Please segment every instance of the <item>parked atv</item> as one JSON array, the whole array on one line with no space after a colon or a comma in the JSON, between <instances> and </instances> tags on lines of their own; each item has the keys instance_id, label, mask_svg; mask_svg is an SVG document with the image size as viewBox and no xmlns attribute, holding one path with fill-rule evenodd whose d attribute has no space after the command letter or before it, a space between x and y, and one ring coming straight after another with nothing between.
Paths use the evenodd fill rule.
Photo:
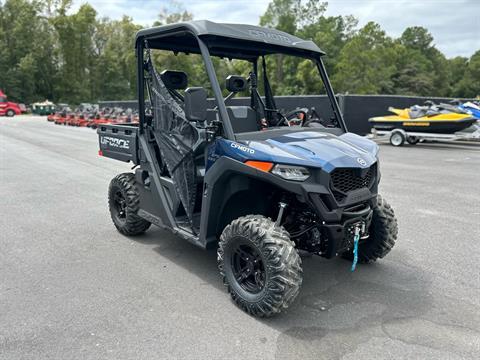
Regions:
<instances>
[{"instance_id":1,"label":"parked atv","mask_svg":"<svg viewBox=\"0 0 480 360\"><path fill-rule=\"evenodd\" d=\"M59 117L60 119L61 114L66 111L69 111L69 107L68 104L64 104L62 103L56 105L54 113L47 116L47 121L51 122L55 122Z\"/></svg>"},{"instance_id":2,"label":"parked atv","mask_svg":"<svg viewBox=\"0 0 480 360\"><path fill-rule=\"evenodd\" d=\"M116 109L112 108L107 107L99 110L99 111L94 117L93 121L86 125L92 129L96 129L99 125L106 124L111 124L112 122L111 117L115 110Z\"/></svg>"},{"instance_id":3,"label":"parked atv","mask_svg":"<svg viewBox=\"0 0 480 360\"><path fill-rule=\"evenodd\" d=\"M340 256L352 261L352 271L358 262L370 263L389 254L397 239L397 222L392 207L377 193L380 174L378 162L378 146L372 141L348 132L322 61L323 52L313 43L276 30L247 25L218 24L207 21L194 21L141 30L136 36L139 124L99 125L99 155L135 164L135 172L119 174L109 183L108 202L114 226L125 236L141 235L153 224L168 230L202 248L217 248L219 272L234 302L243 310L256 316L268 317L287 309L298 295L302 282L302 263L299 250L330 258ZM298 95L296 104L286 111L275 104L282 99L274 96L268 77L268 58L280 54L309 64L316 70L330 102L331 109L307 108L308 97ZM157 72L150 53L155 50L201 54L214 96L213 101L207 101L207 92L202 86L188 87L188 76L184 72L169 70ZM248 78L232 74L225 79L225 88L231 93L224 99L211 57L217 57L247 61L251 69ZM250 96L249 106L226 106L236 94L247 92ZM319 116L321 109L333 118L326 121Z\"/></svg>"},{"instance_id":4,"label":"parked atv","mask_svg":"<svg viewBox=\"0 0 480 360\"><path fill-rule=\"evenodd\" d=\"M58 125L65 125L67 121L67 120L71 119L74 115L70 107L64 107L60 112L58 116L54 119L54 123Z\"/></svg>"}]
</instances>

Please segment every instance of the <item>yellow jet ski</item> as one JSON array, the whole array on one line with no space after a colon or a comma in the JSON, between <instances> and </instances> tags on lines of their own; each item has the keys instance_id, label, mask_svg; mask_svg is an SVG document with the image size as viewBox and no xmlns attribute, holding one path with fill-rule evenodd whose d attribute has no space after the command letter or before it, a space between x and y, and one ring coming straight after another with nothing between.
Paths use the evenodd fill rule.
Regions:
<instances>
[{"instance_id":1,"label":"yellow jet ski","mask_svg":"<svg viewBox=\"0 0 480 360\"><path fill-rule=\"evenodd\" d=\"M401 129L405 131L415 132L436 133L451 134L465 129L473 125L477 120L476 118L456 107L445 104L437 105L431 102L426 102L425 106L415 105L409 108L404 109L400 109L389 107L387 110L396 115L390 115L370 118L369 121L376 130L390 131L396 129Z\"/></svg>"}]
</instances>

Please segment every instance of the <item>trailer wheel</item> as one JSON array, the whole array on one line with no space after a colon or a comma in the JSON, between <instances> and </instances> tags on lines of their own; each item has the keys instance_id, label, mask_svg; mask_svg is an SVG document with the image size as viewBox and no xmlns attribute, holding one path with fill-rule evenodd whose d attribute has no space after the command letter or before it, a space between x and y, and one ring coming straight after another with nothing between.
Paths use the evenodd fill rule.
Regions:
<instances>
[{"instance_id":1,"label":"trailer wheel","mask_svg":"<svg viewBox=\"0 0 480 360\"><path fill-rule=\"evenodd\" d=\"M301 259L288 234L282 227L276 227L274 221L259 215L248 215L235 220L225 228L221 236L218 251L218 266L225 285L233 300L241 309L250 314L259 317L269 317L287 308L298 295L302 282L302 274Z\"/></svg>"},{"instance_id":2,"label":"trailer wheel","mask_svg":"<svg viewBox=\"0 0 480 360\"><path fill-rule=\"evenodd\" d=\"M401 131L395 130L397 131L393 131L390 136L390 144L393 146L402 146L406 140L404 135Z\"/></svg>"},{"instance_id":3,"label":"trailer wheel","mask_svg":"<svg viewBox=\"0 0 480 360\"><path fill-rule=\"evenodd\" d=\"M110 182L108 198L109 208L112 220L118 231L125 235L138 235L143 233L150 227L151 223L138 216L137 214L139 207L139 194L136 185L134 173L124 173L119 175L118 175Z\"/></svg>"},{"instance_id":4,"label":"trailer wheel","mask_svg":"<svg viewBox=\"0 0 480 360\"><path fill-rule=\"evenodd\" d=\"M419 138L414 136L408 136L406 140L407 140L408 144L412 145L416 145L419 141Z\"/></svg>"},{"instance_id":5,"label":"trailer wheel","mask_svg":"<svg viewBox=\"0 0 480 360\"><path fill-rule=\"evenodd\" d=\"M6 116L9 117L13 117L15 115L15 111L11 109L10 109L6 111Z\"/></svg>"}]
</instances>

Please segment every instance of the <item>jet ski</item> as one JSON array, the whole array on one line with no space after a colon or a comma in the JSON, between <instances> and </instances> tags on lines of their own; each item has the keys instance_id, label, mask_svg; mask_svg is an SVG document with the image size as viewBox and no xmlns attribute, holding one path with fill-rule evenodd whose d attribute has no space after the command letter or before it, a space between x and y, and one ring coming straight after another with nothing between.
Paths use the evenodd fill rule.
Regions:
<instances>
[{"instance_id":1,"label":"jet ski","mask_svg":"<svg viewBox=\"0 0 480 360\"><path fill-rule=\"evenodd\" d=\"M468 102L461 104L458 105L458 108L463 111L467 113L480 120L480 103L479 103L468 101Z\"/></svg>"},{"instance_id":2,"label":"jet ski","mask_svg":"<svg viewBox=\"0 0 480 360\"><path fill-rule=\"evenodd\" d=\"M369 121L372 125L374 129L388 131L396 129L413 132L435 133L450 134L463 130L473 125L477 120L477 118L455 106L446 104L438 104L428 101L424 106L416 105L409 108L401 109L390 107L387 110L396 115L389 115L370 118Z\"/></svg>"}]
</instances>

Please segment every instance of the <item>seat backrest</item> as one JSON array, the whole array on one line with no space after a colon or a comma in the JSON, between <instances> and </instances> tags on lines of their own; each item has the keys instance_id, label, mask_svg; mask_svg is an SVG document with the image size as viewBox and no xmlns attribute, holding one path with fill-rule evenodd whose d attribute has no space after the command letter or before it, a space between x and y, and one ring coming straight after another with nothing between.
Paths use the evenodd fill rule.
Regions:
<instances>
[{"instance_id":1,"label":"seat backrest","mask_svg":"<svg viewBox=\"0 0 480 360\"><path fill-rule=\"evenodd\" d=\"M240 133L256 131L261 130L257 121L256 113L251 107L247 106L227 106L227 111L229 118L230 118L234 133Z\"/></svg>"},{"instance_id":2,"label":"seat backrest","mask_svg":"<svg viewBox=\"0 0 480 360\"><path fill-rule=\"evenodd\" d=\"M170 90L182 90L187 88L188 84L188 78L186 73L181 71L168 70L164 70L159 74L162 80L166 87Z\"/></svg>"}]
</instances>

